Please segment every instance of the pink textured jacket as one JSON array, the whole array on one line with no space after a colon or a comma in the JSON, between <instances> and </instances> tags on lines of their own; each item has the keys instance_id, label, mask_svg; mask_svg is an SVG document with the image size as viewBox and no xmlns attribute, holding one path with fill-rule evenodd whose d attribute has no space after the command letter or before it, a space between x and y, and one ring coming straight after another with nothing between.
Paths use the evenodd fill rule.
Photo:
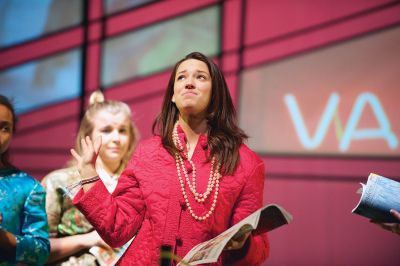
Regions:
<instances>
[{"instance_id":1,"label":"pink textured jacket","mask_svg":"<svg viewBox=\"0 0 400 266\"><path fill-rule=\"evenodd\" d=\"M119 262L119 265L158 265L161 245L169 245L177 256L181 258L192 248L198 244L214 237L241 220L262 206L264 179L264 166L260 158L245 145L240 146L240 162L233 176L223 176L220 181L220 190L215 210L211 217L203 221L197 221L192 218L183 199L174 158L162 146L160 137L156 136L139 144L128 166L121 176L114 192L111 196L100 180L85 194L82 189L75 197L73 202L78 207L108 244L114 247L121 246L136 234L136 237ZM259 235L251 235L245 247L240 250L230 251L224 251L216 265L260 265L269 255L269 246L266 233ZM205 163L207 152L207 137L202 135L199 139L192 158L197 170L197 189L201 192L205 192L210 170L210 163ZM197 215L204 215L209 210L213 197L213 192L207 199L204 206L191 200L192 207ZM185 144L183 131L179 130L180 141ZM186 164L186 168L191 172L190 164Z\"/></svg>"}]
</instances>

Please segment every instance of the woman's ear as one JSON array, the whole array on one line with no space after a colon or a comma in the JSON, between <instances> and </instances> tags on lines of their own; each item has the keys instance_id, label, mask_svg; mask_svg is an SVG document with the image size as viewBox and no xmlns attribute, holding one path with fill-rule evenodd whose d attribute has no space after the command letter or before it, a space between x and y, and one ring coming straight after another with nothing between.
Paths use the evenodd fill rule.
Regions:
<instances>
[{"instance_id":1,"label":"woman's ear","mask_svg":"<svg viewBox=\"0 0 400 266\"><path fill-rule=\"evenodd\" d=\"M174 104L175 102L175 95L173 95L171 100Z\"/></svg>"}]
</instances>

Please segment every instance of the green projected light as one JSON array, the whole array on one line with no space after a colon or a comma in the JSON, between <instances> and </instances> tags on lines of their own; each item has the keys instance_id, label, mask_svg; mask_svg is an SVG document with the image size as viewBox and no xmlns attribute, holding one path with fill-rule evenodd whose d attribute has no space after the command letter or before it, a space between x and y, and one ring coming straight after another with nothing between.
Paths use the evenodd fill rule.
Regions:
<instances>
[{"instance_id":1,"label":"green projected light","mask_svg":"<svg viewBox=\"0 0 400 266\"><path fill-rule=\"evenodd\" d=\"M192 51L199 51L209 56L216 55L219 51L219 38L220 34L219 11L219 7L215 6L182 16L129 33L105 41L103 50L102 73L102 86L107 87L120 82L137 77L149 75L166 69L172 66L176 61Z\"/></svg>"}]
</instances>

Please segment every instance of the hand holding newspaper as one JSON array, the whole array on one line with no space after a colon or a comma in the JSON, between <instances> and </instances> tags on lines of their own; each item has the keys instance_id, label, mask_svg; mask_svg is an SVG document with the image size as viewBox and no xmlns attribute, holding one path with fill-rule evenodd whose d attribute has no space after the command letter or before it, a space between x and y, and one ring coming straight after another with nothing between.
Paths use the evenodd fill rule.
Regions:
<instances>
[{"instance_id":1,"label":"hand holding newspaper","mask_svg":"<svg viewBox=\"0 0 400 266\"><path fill-rule=\"evenodd\" d=\"M363 186L357 191L361 196L360 200L357 206L351 212L362 216L366 217L377 222L394 223L398 222L390 213L390 209L400 210L400 182L395 181L379 175L372 173L368 176L367 184L360 184Z\"/></svg>"},{"instance_id":2,"label":"hand holding newspaper","mask_svg":"<svg viewBox=\"0 0 400 266\"><path fill-rule=\"evenodd\" d=\"M190 250L178 265L182 266L185 265L195 265L216 262L227 244L232 239L240 239L245 234L252 231L252 234L261 234L272 230L285 224L289 224L293 219L291 214L277 204L270 204L261 208L238 223L212 239L199 244Z\"/></svg>"}]
</instances>

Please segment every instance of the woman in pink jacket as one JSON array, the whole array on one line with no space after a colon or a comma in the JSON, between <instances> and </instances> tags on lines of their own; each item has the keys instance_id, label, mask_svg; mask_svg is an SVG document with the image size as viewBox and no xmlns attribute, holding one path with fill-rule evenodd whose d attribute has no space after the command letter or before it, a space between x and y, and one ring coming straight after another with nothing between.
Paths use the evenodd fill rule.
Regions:
<instances>
[{"instance_id":1,"label":"woman in pink jacket","mask_svg":"<svg viewBox=\"0 0 400 266\"><path fill-rule=\"evenodd\" d=\"M101 138L93 141L89 138L82 139L83 153L78 155L74 150L70 151L78 161L82 188L74 199L74 204L82 211L104 240L111 246L118 247L137 235L119 262L119 265L158 265L161 246L169 246L176 257L183 258L188 251L196 245L218 235L261 207L263 202L264 166L260 158L242 142L248 137L237 125L234 107L224 78L220 70L211 60L200 53L194 51L176 64L169 81L161 112L152 126L155 136L140 143L122 175L114 192L110 194L97 176L94 166L101 143ZM269 246L266 234L254 235L247 233L245 237L229 243L215 265L260 265L269 255ZM172 266L178 262L172 261Z\"/></svg>"}]
</instances>

